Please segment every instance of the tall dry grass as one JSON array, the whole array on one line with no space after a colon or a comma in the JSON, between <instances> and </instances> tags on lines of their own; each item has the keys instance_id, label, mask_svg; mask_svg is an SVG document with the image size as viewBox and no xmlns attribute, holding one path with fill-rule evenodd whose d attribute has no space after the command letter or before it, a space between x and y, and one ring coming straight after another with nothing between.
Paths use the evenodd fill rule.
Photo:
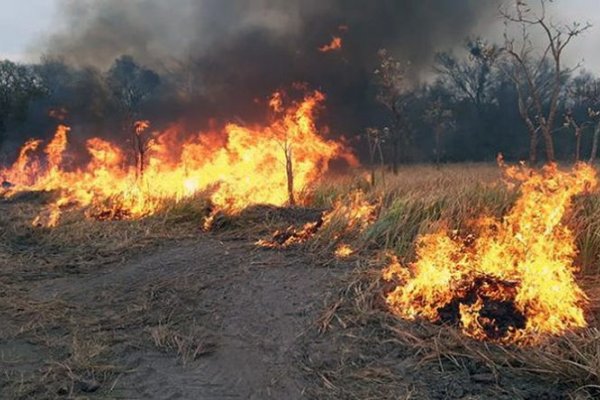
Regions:
<instances>
[{"instance_id":1,"label":"tall dry grass","mask_svg":"<svg viewBox=\"0 0 600 400\"><path fill-rule=\"evenodd\" d=\"M371 202L378 204L375 220L366 227L350 226L342 213L333 215L329 226L319 232L307 245L307 250L329 265L333 249L340 243L348 244L358 252L354 259L359 268L341 290L320 326L326 331L337 331L332 326L337 324L340 337L353 337L345 353L370 362L369 367L381 371L397 362L376 349L401 348L419 355L422 364L448 362L461 365L474 361L496 374L534 374L573 388L573 393L590 392L592 397L600 383L600 337L597 332L600 308L600 194L592 193L578 197L565 221L576 234L579 256L577 262L581 269L579 279L590 298L589 318L591 326L588 330L552 340L535 348L507 348L474 342L446 327L402 322L386 312L382 296L383 284L380 280L385 251L395 252L404 263L413 259L415 238L444 224L456 229L470 219L484 213L500 217L510 209L518 195L518 189L509 189L502 182L502 171L494 164L459 164L439 167L423 165L402 167L398 175L384 174L372 188L365 174L358 172L351 176L324 179L309 195L306 207L317 211L294 209L254 208L237 216L224 216L216 222L250 238L256 232L270 232L279 225L311 218L360 189ZM30 223L41 207L35 200L0 204L0 264L25 272L11 277L51 273L54 268L84 268L98 265L99 260L109 263L163 242L197 235L211 208L204 195L181 202L166 204L160 213L139 221L96 222L88 220L77 210L67 212L58 227L53 229L33 228ZM345 386L349 393L356 389L359 398L369 397L363 384L368 384L374 370L357 371L355 363L339 365L328 377L332 385ZM181 346L179 338L188 336L173 333L160 324L151 334L156 345L187 353L187 347ZM46 260L43 271L29 271L33 257ZM388 383L392 394L398 384L393 373L378 378ZM359 386L353 379L358 372L366 374Z\"/></svg>"},{"instance_id":2,"label":"tall dry grass","mask_svg":"<svg viewBox=\"0 0 600 400\"><path fill-rule=\"evenodd\" d=\"M327 313L327 328L337 323L359 342L349 351L360 355L361 359L380 359L372 362L384 370L394 363L373 348L391 342L418 353L423 363L462 365L474 362L482 365L495 376L520 376L529 375L566 388L573 398L595 398L600 395L600 337L598 333L600 310L600 193L596 191L577 197L564 221L575 233L579 254L576 264L581 268L577 278L590 298L588 310L589 329L557 338L551 338L545 343L529 348L506 347L476 342L447 327L436 327L428 323L410 324L390 316L385 309L380 271L384 261L383 253L392 251L405 263L413 260L415 239L419 234L436 230L442 224L447 224L449 228L460 228L465 222L483 214L501 217L511 208L519 194L518 188L509 188L502 182L502 170L494 164L463 164L435 167L430 165L402 167L398 175L388 174L372 188L363 175L327 182L318 188L314 196L315 204L327 208L337 196L343 197L357 188L365 190L370 200L380 204L377 218L368 228L354 235L352 245L362 253L358 259L359 269L347 288L333 302L335 307ZM361 373L355 367L342 363L329 377L331 385L353 385L344 378ZM336 239L335 233L324 231L315 236L313 246L326 246ZM356 387L361 396L372 395Z\"/></svg>"}]
</instances>

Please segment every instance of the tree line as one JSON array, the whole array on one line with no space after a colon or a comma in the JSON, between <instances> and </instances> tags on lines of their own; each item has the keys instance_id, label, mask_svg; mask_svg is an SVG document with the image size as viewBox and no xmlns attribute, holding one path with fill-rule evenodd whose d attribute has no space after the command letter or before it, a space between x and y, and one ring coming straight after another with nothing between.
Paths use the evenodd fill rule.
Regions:
<instances>
[{"instance_id":1,"label":"tree line","mask_svg":"<svg viewBox=\"0 0 600 400\"><path fill-rule=\"evenodd\" d=\"M511 6L500 10L506 29L501 42L494 42L481 38L467 40L459 56L449 51L436 54L433 70L435 75L431 82L415 87L410 80L410 63L397 59L385 49L379 51L378 67L375 71L377 99L387 112L387 127L371 127L365 131L369 142L387 142L385 156L378 152L396 171L398 163L416 161L471 161L492 160L499 152L514 160L527 160L532 166L541 161L551 162L561 160L593 162L597 155L600 137L600 79L578 65L569 66L565 64L564 55L565 49L592 26L576 22L565 24L556 23L549 17L546 9L550 2L541 0L533 7L525 2L517 0Z\"/></svg>"}]
</instances>

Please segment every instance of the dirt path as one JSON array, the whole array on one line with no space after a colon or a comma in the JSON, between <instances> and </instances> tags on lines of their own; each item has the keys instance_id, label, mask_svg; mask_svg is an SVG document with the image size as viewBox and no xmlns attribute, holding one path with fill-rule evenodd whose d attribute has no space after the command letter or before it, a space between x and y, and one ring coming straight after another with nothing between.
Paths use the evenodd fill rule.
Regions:
<instances>
[{"instance_id":1,"label":"dirt path","mask_svg":"<svg viewBox=\"0 0 600 400\"><path fill-rule=\"evenodd\" d=\"M206 236L196 240L166 246L149 254L139 255L131 261L94 272L43 281L30 289L29 296L39 302L62 301L79 308L79 315L89 314L95 321L86 332L93 332L95 327L111 334L129 330L135 336L146 336L147 341L114 340L111 363L120 366L123 372L104 382L93 395L103 398L154 399L301 399L306 385L298 365L300 339L313 325L323 307L328 288L336 278L333 272L309 264L305 257L297 254L259 250L247 242L225 242ZM160 306L158 317L140 330L129 328L126 319L137 308L145 310L135 315L154 315ZM23 363L36 363L27 357L25 348L21 353ZM158 346L149 346L143 343L153 341ZM152 303L158 297L168 300Z\"/></svg>"}]
</instances>

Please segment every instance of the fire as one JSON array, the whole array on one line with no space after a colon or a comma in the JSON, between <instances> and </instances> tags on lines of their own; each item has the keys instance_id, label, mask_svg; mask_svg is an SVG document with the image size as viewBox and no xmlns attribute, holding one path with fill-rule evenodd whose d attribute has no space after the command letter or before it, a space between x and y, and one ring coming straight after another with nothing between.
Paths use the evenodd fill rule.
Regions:
<instances>
[{"instance_id":1,"label":"fire","mask_svg":"<svg viewBox=\"0 0 600 400\"><path fill-rule=\"evenodd\" d=\"M387 302L392 312L406 319L424 318L432 321L458 322L465 334L476 339L500 342L533 343L541 341L546 335L557 335L573 329L587 326L583 308L588 300L576 282L574 261L577 254L574 233L561 221L570 208L573 197L597 186L596 175L591 165L579 164L570 172L562 172L554 165L545 166L540 172L522 167L513 167L506 170L507 177L521 183L521 195L510 212L501 220L483 216L472 222L467 232L450 232L446 229L418 237L416 260L405 269L395 256L384 272L384 280L399 282L398 286L387 295Z\"/></svg>"},{"instance_id":2,"label":"fire","mask_svg":"<svg viewBox=\"0 0 600 400\"><path fill-rule=\"evenodd\" d=\"M343 259L347 258L353 255L354 251L351 246L350 246L346 244L342 244L337 247L335 254L336 258Z\"/></svg>"},{"instance_id":3,"label":"fire","mask_svg":"<svg viewBox=\"0 0 600 400\"><path fill-rule=\"evenodd\" d=\"M333 235L332 240L337 240L354 232L362 232L375 220L376 212L378 205L367 200L365 193L359 190L351 192L346 198L337 199L333 205L332 209L323 213L319 220L305 224L300 230L293 227L289 227L285 230L277 230L270 239L263 239L258 241L257 245L261 247L272 248L284 248L299 244L305 243L312 238L319 232L328 231ZM341 255L347 257L355 252L347 245L341 245L338 249Z\"/></svg>"},{"instance_id":4,"label":"fire","mask_svg":"<svg viewBox=\"0 0 600 400\"><path fill-rule=\"evenodd\" d=\"M88 216L98 219L133 219L153 214L168 200L179 200L203 192L210 193L211 202L220 210L235 213L252 204L284 205L291 199L300 198L327 169L330 160L342 158L353 166L358 162L343 144L326 139L319 135L315 122L316 112L326 98L321 92L314 91L286 107L284 93L276 93L271 99L271 124L252 126L230 123L220 132L204 132L181 140L182 132L177 126L160 133L149 133L150 125L149 121L138 121L132 127L136 136L135 157L115 144L99 138L89 139L85 145L91 161L85 166L70 171L65 165L64 156L68 150L69 128L63 124L59 126L54 137L40 153L41 140L29 141L23 147L16 162L10 168L0 169L5 197L26 191L54 191L59 198L35 220L36 225L54 226L58 221L62 210L69 205L84 208Z\"/></svg>"},{"instance_id":5,"label":"fire","mask_svg":"<svg viewBox=\"0 0 600 400\"><path fill-rule=\"evenodd\" d=\"M339 51L342 47L342 38L338 36L333 36L331 42L322 46L318 48L319 52L325 53L326 52Z\"/></svg>"}]
</instances>

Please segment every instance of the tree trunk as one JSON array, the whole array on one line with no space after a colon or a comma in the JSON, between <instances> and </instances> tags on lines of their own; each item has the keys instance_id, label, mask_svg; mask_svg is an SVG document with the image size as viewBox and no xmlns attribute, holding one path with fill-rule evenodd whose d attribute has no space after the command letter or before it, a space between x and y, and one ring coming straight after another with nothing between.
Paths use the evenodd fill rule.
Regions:
<instances>
[{"instance_id":1,"label":"tree trunk","mask_svg":"<svg viewBox=\"0 0 600 400\"><path fill-rule=\"evenodd\" d=\"M581 138L581 128L577 127L576 130L576 140L575 159L575 163L579 163L580 162L580 158Z\"/></svg>"},{"instance_id":2,"label":"tree trunk","mask_svg":"<svg viewBox=\"0 0 600 400\"><path fill-rule=\"evenodd\" d=\"M381 141L380 143L379 141L377 146L380 158L381 179L382 184L385 184L385 164L382 146L381 145Z\"/></svg>"},{"instance_id":3,"label":"tree trunk","mask_svg":"<svg viewBox=\"0 0 600 400\"><path fill-rule=\"evenodd\" d=\"M542 129L542 134L544 141L545 146L546 158L548 163L553 163L555 160L555 154L553 140L550 126L544 126Z\"/></svg>"},{"instance_id":4,"label":"tree trunk","mask_svg":"<svg viewBox=\"0 0 600 400\"><path fill-rule=\"evenodd\" d=\"M442 128L438 127L435 130L435 146L436 164L439 168L441 156L441 129Z\"/></svg>"},{"instance_id":5,"label":"tree trunk","mask_svg":"<svg viewBox=\"0 0 600 400\"><path fill-rule=\"evenodd\" d=\"M531 131L530 129L530 138L529 159L529 163L533 168L537 162L537 155L538 135L536 130Z\"/></svg>"},{"instance_id":6,"label":"tree trunk","mask_svg":"<svg viewBox=\"0 0 600 400\"><path fill-rule=\"evenodd\" d=\"M138 134L134 132L134 142L135 146L134 146L136 154L135 153L136 169L136 180L141 182L143 179L145 163L145 150L143 140Z\"/></svg>"},{"instance_id":7,"label":"tree trunk","mask_svg":"<svg viewBox=\"0 0 600 400\"><path fill-rule=\"evenodd\" d=\"M292 152L291 148L286 148L286 169L287 181L288 197L288 201L290 206L295 206L296 204L294 192L294 178L293 169L292 156Z\"/></svg>"},{"instance_id":8,"label":"tree trunk","mask_svg":"<svg viewBox=\"0 0 600 400\"><path fill-rule=\"evenodd\" d=\"M589 161L590 165L594 163L597 155L598 147L600 139L600 120L596 125L594 132L592 148L590 157Z\"/></svg>"},{"instance_id":9,"label":"tree trunk","mask_svg":"<svg viewBox=\"0 0 600 400\"><path fill-rule=\"evenodd\" d=\"M395 134L392 144L393 147L392 152L393 150L392 160L392 170L394 175L398 175L398 168L399 144L399 140L397 136L396 138L397 132L395 132L396 136Z\"/></svg>"},{"instance_id":10,"label":"tree trunk","mask_svg":"<svg viewBox=\"0 0 600 400\"><path fill-rule=\"evenodd\" d=\"M144 149L140 148L139 157L139 167L138 165L139 171L139 176L140 180L143 180L144 176L145 162L145 153Z\"/></svg>"}]
</instances>

